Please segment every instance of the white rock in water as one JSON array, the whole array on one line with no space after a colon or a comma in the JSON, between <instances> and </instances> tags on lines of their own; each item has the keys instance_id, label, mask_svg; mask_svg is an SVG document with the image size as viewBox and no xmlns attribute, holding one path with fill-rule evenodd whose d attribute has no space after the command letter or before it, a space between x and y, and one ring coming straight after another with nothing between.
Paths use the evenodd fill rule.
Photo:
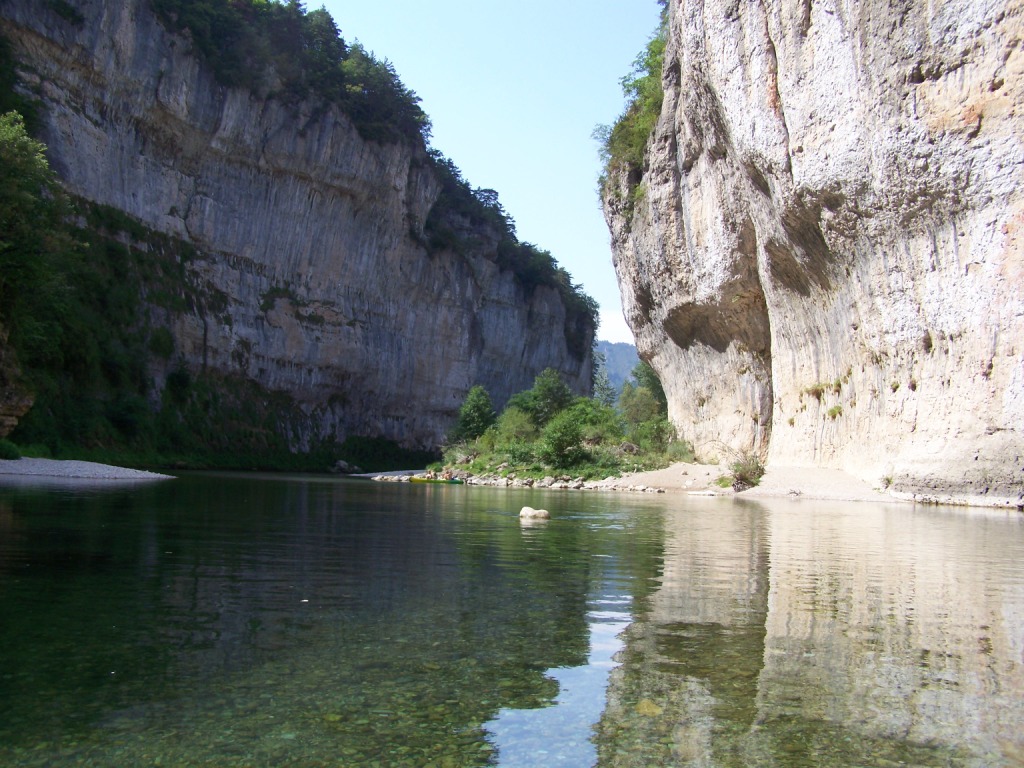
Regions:
<instances>
[{"instance_id":1,"label":"white rock in water","mask_svg":"<svg viewBox=\"0 0 1024 768\"><path fill-rule=\"evenodd\" d=\"M529 506L524 506L521 510L519 515L521 519L545 520L550 518L550 514L548 510L542 509L536 509Z\"/></svg>"}]
</instances>

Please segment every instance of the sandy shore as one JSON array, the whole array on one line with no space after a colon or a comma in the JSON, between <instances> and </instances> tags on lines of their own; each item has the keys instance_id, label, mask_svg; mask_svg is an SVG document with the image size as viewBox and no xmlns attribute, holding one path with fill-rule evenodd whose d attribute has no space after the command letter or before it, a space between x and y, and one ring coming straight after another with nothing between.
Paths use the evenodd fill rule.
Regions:
<instances>
[{"instance_id":1,"label":"sandy shore","mask_svg":"<svg viewBox=\"0 0 1024 768\"><path fill-rule=\"evenodd\" d=\"M669 493L687 493L701 495L741 496L745 498L779 497L852 501L894 502L899 500L840 470L800 467L773 466L769 468L758 486L736 494L731 488L718 486L715 480L730 473L727 466L678 463L660 470L626 474L619 478L594 484L620 488L644 486L649 489L663 489ZM24 458L14 461L0 460L0 479L24 478L28 481L50 479L75 483L118 481L146 481L172 479L169 475L84 461L65 461L31 458Z\"/></svg>"},{"instance_id":2,"label":"sandy shore","mask_svg":"<svg viewBox=\"0 0 1024 768\"><path fill-rule=\"evenodd\" d=\"M743 498L796 498L841 501L895 502L907 500L884 492L855 477L840 470L810 467L773 466L768 468L759 485L738 493L729 486L721 487L717 481L732 474L728 465L689 464L680 462L659 470L629 473L599 481L572 480L568 477L557 478L553 484L488 475L467 479L467 484L504 487L565 488L592 491L658 492ZM402 482L424 472L410 471L361 475L375 480Z\"/></svg>"},{"instance_id":3,"label":"sandy shore","mask_svg":"<svg viewBox=\"0 0 1024 768\"><path fill-rule=\"evenodd\" d=\"M668 492L679 492L703 495L718 495L748 498L783 497L827 500L895 502L900 500L840 470L817 468L777 466L768 467L759 485L737 494L730 488L720 488L715 481L730 472L727 466L678 463L667 468L654 471L626 474L616 482L664 489Z\"/></svg>"},{"instance_id":4,"label":"sandy shore","mask_svg":"<svg viewBox=\"0 0 1024 768\"><path fill-rule=\"evenodd\" d=\"M44 478L87 481L137 481L171 479L172 476L151 472L120 467L85 461L68 461L33 458L22 458L18 460L0 460L0 475L5 476L27 478Z\"/></svg>"}]
</instances>

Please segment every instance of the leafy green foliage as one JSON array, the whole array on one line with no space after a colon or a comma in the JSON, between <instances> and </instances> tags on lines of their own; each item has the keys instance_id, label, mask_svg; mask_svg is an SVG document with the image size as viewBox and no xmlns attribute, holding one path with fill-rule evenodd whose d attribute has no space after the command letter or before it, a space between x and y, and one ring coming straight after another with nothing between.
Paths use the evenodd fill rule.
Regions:
<instances>
[{"instance_id":1,"label":"leafy green foliage","mask_svg":"<svg viewBox=\"0 0 1024 768\"><path fill-rule=\"evenodd\" d=\"M572 412L565 410L554 416L544 429L539 455L541 459L556 468L568 468L578 463L584 456L582 431L578 422Z\"/></svg>"},{"instance_id":2,"label":"leafy green foliage","mask_svg":"<svg viewBox=\"0 0 1024 768\"><path fill-rule=\"evenodd\" d=\"M538 375L532 388L514 395L494 424L479 437L450 445L446 455L446 463L475 472L503 471L540 477L554 470L570 470L583 477L606 476L626 469L657 468L673 461L693 461L693 453L690 444L675 439L675 432L654 395L646 388L630 385L646 403L646 407L620 411L597 398L573 397L556 370L548 369Z\"/></svg>"},{"instance_id":3,"label":"leafy green foliage","mask_svg":"<svg viewBox=\"0 0 1024 768\"><path fill-rule=\"evenodd\" d=\"M628 437L644 451L658 453L666 451L675 435L675 430L670 422L665 418L645 421L632 425Z\"/></svg>"},{"instance_id":4,"label":"leafy green foliage","mask_svg":"<svg viewBox=\"0 0 1024 768\"><path fill-rule=\"evenodd\" d=\"M429 137L430 125L415 93L403 85L390 62L378 60L360 45L347 46L330 14L323 8L307 12L302 1L265 0L152 0L155 9L168 28L188 32L198 53L210 64L219 82L227 86L247 88L255 92L291 99L317 98L342 108L352 119L361 135L368 140L391 142Z\"/></svg>"},{"instance_id":5,"label":"leafy green foliage","mask_svg":"<svg viewBox=\"0 0 1024 768\"><path fill-rule=\"evenodd\" d=\"M460 409L457 423L453 431L451 439L455 441L477 439L495 422L496 416L490 396L484 387L477 385L470 389Z\"/></svg>"},{"instance_id":6,"label":"leafy green foliage","mask_svg":"<svg viewBox=\"0 0 1024 768\"><path fill-rule=\"evenodd\" d=\"M632 70L619 81L628 101L626 109L613 126L598 126L593 136L599 141L606 174L625 172L634 188L639 184L645 149L660 115L663 99L661 75L668 32L668 15L667 2L660 0L663 9L659 28L643 50L634 61Z\"/></svg>"},{"instance_id":7,"label":"leafy green foliage","mask_svg":"<svg viewBox=\"0 0 1024 768\"><path fill-rule=\"evenodd\" d=\"M539 430L529 414L510 403L499 416L494 425L483 434L478 442L487 450L493 451L503 449L507 450L510 446L525 446L535 441L539 434Z\"/></svg>"},{"instance_id":8,"label":"leafy green foliage","mask_svg":"<svg viewBox=\"0 0 1024 768\"><path fill-rule=\"evenodd\" d=\"M765 468L756 455L751 453L741 453L730 466L732 474L732 487L737 490L743 490L757 485L765 472Z\"/></svg>"},{"instance_id":9,"label":"leafy green foliage","mask_svg":"<svg viewBox=\"0 0 1024 768\"><path fill-rule=\"evenodd\" d=\"M15 444L6 439L0 439L0 460L17 460L21 458L21 452Z\"/></svg>"},{"instance_id":10,"label":"leafy green foliage","mask_svg":"<svg viewBox=\"0 0 1024 768\"><path fill-rule=\"evenodd\" d=\"M402 83L390 62L377 59L358 43L347 45L333 19L324 8L308 12L298 0L152 0L155 9L170 29L188 31L197 51L210 65L220 83L286 99L319 99L326 104L335 104L350 116L363 138L380 142L425 141L430 135L430 122L419 106L420 99ZM504 211L494 190L471 188L453 162L435 150L430 151L431 161L441 182L441 192L426 221L427 245L434 250L448 249L460 254L497 244L494 258L501 267L512 271L528 294L540 286L552 287L559 293L567 309L564 332L570 349L579 360L586 354L597 323L597 304L547 252L517 239L514 220Z\"/></svg>"},{"instance_id":11,"label":"leafy green foliage","mask_svg":"<svg viewBox=\"0 0 1024 768\"><path fill-rule=\"evenodd\" d=\"M595 400L610 407L614 405L618 396L618 392L612 384L607 371L606 356L601 352L595 350L593 356L593 377L592 386Z\"/></svg>"},{"instance_id":12,"label":"leafy green foliage","mask_svg":"<svg viewBox=\"0 0 1024 768\"><path fill-rule=\"evenodd\" d=\"M595 398L577 398L565 412L571 416L580 426L584 442L589 444L612 443L619 443L625 435L623 418L615 408L604 403Z\"/></svg>"},{"instance_id":13,"label":"leafy green foliage","mask_svg":"<svg viewBox=\"0 0 1024 768\"><path fill-rule=\"evenodd\" d=\"M629 423L638 424L650 421L654 421L664 418L660 405L654 395L646 387L639 387L627 382L624 386L619 399L619 404L624 416Z\"/></svg>"},{"instance_id":14,"label":"leafy green foliage","mask_svg":"<svg viewBox=\"0 0 1024 768\"><path fill-rule=\"evenodd\" d=\"M631 374L636 383L637 387L648 390L654 398L658 406L661 416L667 416L667 398L660 380L653 368L647 362L641 361L633 367Z\"/></svg>"},{"instance_id":15,"label":"leafy green foliage","mask_svg":"<svg viewBox=\"0 0 1024 768\"><path fill-rule=\"evenodd\" d=\"M100 460L135 466L165 466L207 468L326 470L339 458L347 458L343 448L327 440L300 454L292 451L290 436L299 433L309 418L287 395L267 392L251 381L192 371L180 363L167 372L164 390L154 391L150 368L152 361L173 361L174 340L166 326L151 327L141 295L172 312L194 311L207 316L223 309L224 299L191 283L183 265L196 255L191 245L153 232L116 210L78 201L82 229L68 225L62 212L69 208L47 168L39 144L25 136L21 121L8 115L0 119L0 233L0 256L3 260L0 312L36 400L11 436L21 445L30 445L34 455ZM410 459L391 443L349 446L369 466L384 466L390 458ZM408 466L422 466L425 457L416 455Z\"/></svg>"},{"instance_id":16,"label":"leafy green foliage","mask_svg":"<svg viewBox=\"0 0 1024 768\"><path fill-rule=\"evenodd\" d=\"M580 360L586 354L597 326L599 304L587 295L566 270L558 265L551 253L532 244L519 241L513 219L502 206L495 191L471 187L453 162L437 150L430 150L430 156L441 185L440 194L425 223L428 247L435 251L449 250L459 254L488 247L488 240L498 239L494 258L499 267L514 273L527 295L543 285L558 292L566 308L564 331L570 351Z\"/></svg>"},{"instance_id":17,"label":"leafy green foliage","mask_svg":"<svg viewBox=\"0 0 1024 768\"><path fill-rule=\"evenodd\" d=\"M66 201L46 160L43 145L28 136L21 114L13 111L0 115L0 318L11 330L11 342L16 348L23 363L28 364L61 356L63 351L59 349L61 330L59 318L67 309L67 289L64 279L65 265L73 263L77 256L77 247L62 222L67 209Z\"/></svg>"},{"instance_id":18,"label":"leafy green foliage","mask_svg":"<svg viewBox=\"0 0 1024 768\"><path fill-rule=\"evenodd\" d=\"M674 435L674 430L667 418L667 399L659 379L651 366L641 360L632 370L632 381L627 381L623 386L619 399L619 406L629 427L627 438L645 450L659 452L667 449Z\"/></svg>"},{"instance_id":19,"label":"leafy green foliage","mask_svg":"<svg viewBox=\"0 0 1024 768\"><path fill-rule=\"evenodd\" d=\"M162 360L169 360L172 356L174 352L174 341L171 332L166 327L159 327L153 329L150 335L148 346L149 351Z\"/></svg>"},{"instance_id":20,"label":"leafy green foliage","mask_svg":"<svg viewBox=\"0 0 1024 768\"><path fill-rule=\"evenodd\" d=\"M516 394L510 399L508 405L528 414L535 426L543 427L558 413L567 407L573 401L573 394L557 371L548 367L535 377L533 389Z\"/></svg>"}]
</instances>

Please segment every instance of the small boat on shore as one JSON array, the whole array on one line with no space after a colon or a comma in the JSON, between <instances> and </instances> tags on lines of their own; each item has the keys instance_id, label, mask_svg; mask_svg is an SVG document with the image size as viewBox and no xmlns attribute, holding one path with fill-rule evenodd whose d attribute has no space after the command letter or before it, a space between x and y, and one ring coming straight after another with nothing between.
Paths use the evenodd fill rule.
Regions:
<instances>
[{"instance_id":1,"label":"small boat on shore","mask_svg":"<svg viewBox=\"0 0 1024 768\"><path fill-rule=\"evenodd\" d=\"M443 478L432 478L428 477L412 476L409 482L416 483L445 484L464 484L463 480L456 478L451 478L447 479Z\"/></svg>"}]
</instances>

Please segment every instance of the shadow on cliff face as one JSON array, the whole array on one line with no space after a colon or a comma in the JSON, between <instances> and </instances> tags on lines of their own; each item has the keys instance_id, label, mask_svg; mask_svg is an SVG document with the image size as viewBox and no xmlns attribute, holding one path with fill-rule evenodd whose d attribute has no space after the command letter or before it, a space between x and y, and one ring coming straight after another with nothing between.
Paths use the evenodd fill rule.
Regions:
<instances>
[{"instance_id":1,"label":"shadow on cliff face","mask_svg":"<svg viewBox=\"0 0 1024 768\"><path fill-rule=\"evenodd\" d=\"M666 335L681 349L686 350L695 344L701 344L723 354L734 343L770 368L771 356L767 309L763 292L749 286L732 295L728 302L713 304L688 303L674 308L670 311L663 325Z\"/></svg>"},{"instance_id":2,"label":"shadow on cliff face","mask_svg":"<svg viewBox=\"0 0 1024 768\"><path fill-rule=\"evenodd\" d=\"M819 225L820 212L801 206L793 206L784 211L779 219L788 241L784 243L776 240L770 240L765 243L765 250L768 257L769 273L773 280L805 297L810 296L811 284L824 291L832 290L828 274L828 267L833 257Z\"/></svg>"}]
</instances>

